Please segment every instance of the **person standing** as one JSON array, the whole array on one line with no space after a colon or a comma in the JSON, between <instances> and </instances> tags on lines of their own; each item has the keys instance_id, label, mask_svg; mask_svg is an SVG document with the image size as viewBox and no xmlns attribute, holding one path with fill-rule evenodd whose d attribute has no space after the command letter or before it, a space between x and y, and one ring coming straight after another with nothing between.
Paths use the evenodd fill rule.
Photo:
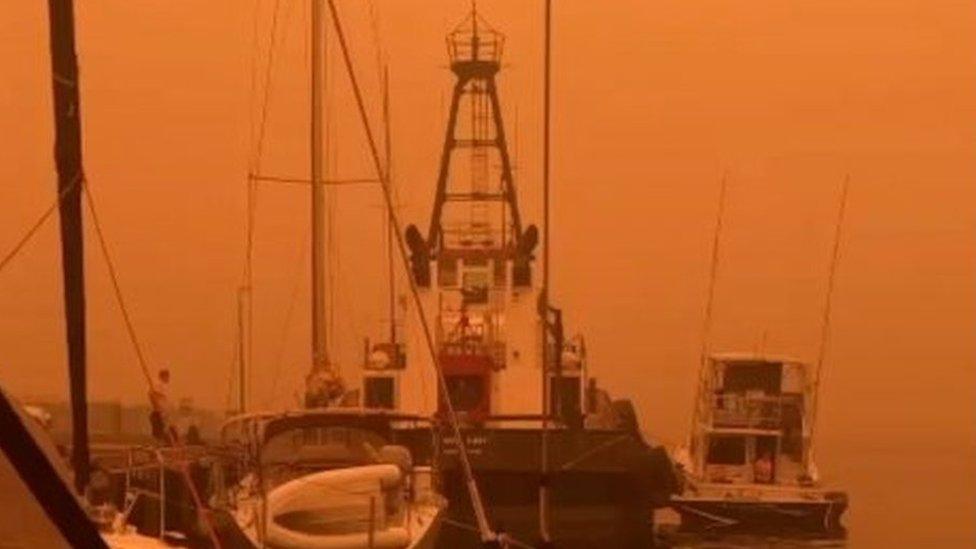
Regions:
<instances>
[{"instance_id":1,"label":"person standing","mask_svg":"<svg viewBox=\"0 0 976 549\"><path fill-rule=\"evenodd\" d=\"M155 439L164 444L173 444L179 439L173 423L173 417L170 396L170 371L164 368L158 372L158 379L151 389L149 396L153 409L150 415L152 434Z\"/></svg>"},{"instance_id":2,"label":"person standing","mask_svg":"<svg viewBox=\"0 0 976 549\"><path fill-rule=\"evenodd\" d=\"M774 464L772 454L768 450L764 450L754 464L754 482L757 483L768 484L774 482Z\"/></svg>"}]
</instances>

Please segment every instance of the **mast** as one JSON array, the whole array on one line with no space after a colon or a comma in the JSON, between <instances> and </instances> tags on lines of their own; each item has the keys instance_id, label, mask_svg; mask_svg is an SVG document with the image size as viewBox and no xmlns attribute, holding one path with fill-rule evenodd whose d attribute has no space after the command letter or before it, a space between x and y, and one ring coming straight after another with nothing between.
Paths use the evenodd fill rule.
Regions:
<instances>
[{"instance_id":1,"label":"mast","mask_svg":"<svg viewBox=\"0 0 976 549\"><path fill-rule=\"evenodd\" d=\"M549 527L549 439L549 415L554 412L550 402L553 396L550 391L549 320L550 305L549 296L550 263L550 149L551 65L551 0L545 0L544 23L544 71L543 134L543 279L541 291L542 357L542 386L541 480L539 488L539 530L541 541L545 544L551 543ZM558 348L553 351L558 355L562 350Z\"/></svg>"},{"instance_id":2,"label":"mast","mask_svg":"<svg viewBox=\"0 0 976 549\"><path fill-rule=\"evenodd\" d=\"M72 422L72 452L71 459L75 474L75 489L81 494L89 481L89 461L86 380L86 335L83 233L81 207L81 189L84 177L82 163L81 126L78 72L75 42L73 0L48 0L53 98L55 126L55 158L58 177L58 186L62 265Z\"/></svg>"},{"instance_id":3,"label":"mast","mask_svg":"<svg viewBox=\"0 0 976 549\"><path fill-rule=\"evenodd\" d=\"M237 362L239 383L238 392L238 400L237 407L240 414L246 413L248 406L247 397L248 393L246 347L245 343L246 333L246 307L247 293L245 287L238 288L238 301L237 314L238 328L237 353Z\"/></svg>"},{"instance_id":4,"label":"mast","mask_svg":"<svg viewBox=\"0 0 976 549\"><path fill-rule=\"evenodd\" d=\"M325 274L326 231L325 208L325 189L323 178L323 132L322 123L323 105L325 45L325 33L322 0L311 0L311 34L310 121L311 239L311 249L312 265L311 271L312 329L312 371L318 371L329 367L327 328Z\"/></svg>"},{"instance_id":5,"label":"mast","mask_svg":"<svg viewBox=\"0 0 976 549\"><path fill-rule=\"evenodd\" d=\"M396 349L397 337L395 292L396 288L394 258L394 226L391 214L387 212L384 218L387 225L387 250L388 282L388 297L390 341ZM383 81L383 110L384 130L385 176L387 182L391 182L392 172L392 155L389 95L389 74L388 67L384 66ZM390 359L400 359L399 355Z\"/></svg>"}]
</instances>

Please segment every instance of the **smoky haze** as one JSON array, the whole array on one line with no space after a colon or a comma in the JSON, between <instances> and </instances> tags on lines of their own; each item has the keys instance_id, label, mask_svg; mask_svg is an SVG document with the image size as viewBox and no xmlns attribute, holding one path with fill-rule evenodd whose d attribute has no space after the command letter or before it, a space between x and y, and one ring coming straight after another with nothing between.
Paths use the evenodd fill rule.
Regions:
<instances>
[{"instance_id":1,"label":"smoky haze","mask_svg":"<svg viewBox=\"0 0 976 549\"><path fill-rule=\"evenodd\" d=\"M825 455L855 438L883 441L909 436L961 446L973 463L976 333L976 22L967 3L946 1L696 2L630 0L613 2L555 1L553 108L552 292L571 329L587 336L591 373L614 394L635 400L647 431L671 444L685 437L693 394L720 181L727 174L728 192L710 345L714 350L755 350L816 360L839 191L849 176L850 192L836 283L819 430ZM208 407L225 408L232 398L237 296L244 261L247 173L253 164L263 96L272 4L230 1L145 3L117 1L79 3L77 19L86 169L138 333L152 366L172 369L174 391ZM380 125L379 60L390 63L395 183L403 218L426 228L451 88L443 37L468 10L466 1L376 1L374 20L368 3L340 2L374 125ZM0 253L10 249L55 197L46 8L41 2L5 2L0 8L0 119L3 130L0 169ZM309 362L307 192L302 186L259 184L255 210L253 400L274 407L292 403ZM0 275L0 382L20 395L65 395L66 381L57 227L53 219ZM332 349L352 379L362 359L362 339L385 336L387 285L381 203L377 189L366 186L330 190ZM483 15L506 34L505 64L499 82L525 220L541 223L542 2L482 1ZM307 175L307 5L283 2L260 169L265 174L293 177ZM112 295L105 265L89 233L88 267L91 391L94 397L143 402L146 389ZM329 64L328 139L332 177L373 176L349 90L333 46Z\"/></svg>"}]
</instances>

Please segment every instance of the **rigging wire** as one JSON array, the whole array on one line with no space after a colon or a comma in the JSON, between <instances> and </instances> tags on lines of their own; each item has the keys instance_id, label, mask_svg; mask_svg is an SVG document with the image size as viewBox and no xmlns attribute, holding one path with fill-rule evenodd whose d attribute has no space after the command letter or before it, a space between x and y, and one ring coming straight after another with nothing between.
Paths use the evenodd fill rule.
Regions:
<instances>
[{"instance_id":1,"label":"rigging wire","mask_svg":"<svg viewBox=\"0 0 976 549\"><path fill-rule=\"evenodd\" d=\"M394 226L397 238L397 246L404 265L408 264L408 255L397 213L394 209L388 181L369 120L342 26L334 0L327 0L347 73L359 113L363 130L366 136L372 161L377 174L381 178L383 194L390 219ZM477 521L482 542L497 541L497 534L491 530L480 494L471 467L457 414L451 399L446 397L445 402L453 433L457 440L458 454L465 476L468 490ZM445 394L449 394L446 378L439 364L431 331L416 284L411 274L409 278L411 291L423 331L427 348L435 368L440 388Z\"/></svg>"},{"instance_id":2,"label":"rigging wire","mask_svg":"<svg viewBox=\"0 0 976 549\"><path fill-rule=\"evenodd\" d=\"M266 182L310 186L313 182L307 178L288 177L251 174L250 177L257 182ZM363 178L327 178L319 181L318 185L327 186L341 186L370 184L379 184L380 180L376 178Z\"/></svg>"},{"instance_id":3,"label":"rigging wire","mask_svg":"<svg viewBox=\"0 0 976 549\"><path fill-rule=\"evenodd\" d=\"M110 278L114 295L122 315L127 334L137 358L141 371L150 390L156 390L143 349L138 338L127 306L122 293L117 270L112 260L100 220L98 216L93 197L87 179L82 176L81 183L96 235ZM209 512L204 506L202 499L190 475L187 461L181 457L177 462L179 471L189 491L200 516L207 526L208 534L213 545L218 549L222 547L216 532L216 528ZM185 449L181 442L167 428L165 431L171 445L182 453ZM150 403L154 410L160 412L154 399L150 399Z\"/></svg>"},{"instance_id":4,"label":"rigging wire","mask_svg":"<svg viewBox=\"0 0 976 549\"><path fill-rule=\"evenodd\" d=\"M384 80L384 73L387 63L384 57L386 57L381 38L379 15L375 0L368 0L368 12L370 20L371 35L373 43L378 80L381 84Z\"/></svg>"},{"instance_id":5,"label":"rigging wire","mask_svg":"<svg viewBox=\"0 0 976 549\"><path fill-rule=\"evenodd\" d=\"M243 333L238 336L246 339L242 360L249 369L253 363L253 263L257 200L257 181L253 175L260 172L269 115L270 100L273 88L274 61L279 42L279 24L281 0L275 0L272 10L271 32L267 50L267 64L264 71L263 80L261 112L257 122L256 137L253 118L251 125L252 153L246 184L245 257L241 283L239 291L243 297L238 299L238 309L243 298L246 311L246 320ZM251 94L252 100L257 94L258 68L258 41L257 36L260 5L260 0L256 0L254 7L252 62ZM242 395L246 390L246 381L242 375L239 381ZM232 379L236 368L231 367L230 376ZM287 11L284 15L285 19L291 11Z\"/></svg>"},{"instance_id":6,"label":"rigging wire","mask_svg":"<svg viewBox=\"0 0 976 549\"><path fill-rule=\"evenodd\" d=\"M276 350L270 389L267 402L272 402L276 397L278 381L283 367L283 358L294 313L302 285L302 274L308 258L308 234L305 232L305 237L302 241L296 263L296 268L293 277L295 281L293 285L286 312L280 340Z\"/></svg>"},{"instance_id":7,"label":"rigging wire","mask_svg":"<svg viewBox=\"0 0 976 549\"><path fill-rule=\"evenodd\" d=\"M227 371L229 372L227 390L225 401L225 410L232 410L234 406L233 396L234 382L235 377L234 373L238 368L240 357L240 340L243 336L240 326L240 292L238 292L236 300L238 304L236 337L233 342L230 363Z\"/></svg>"},{"instance_id":8,"label":"rigging wire","mask_svg":"<svg viewBox=\"0 0 976 549\"><path fill-rule=\"evenodd\" d=\"M57 209L61 201L74 189L81 178L81 174L77 174L73 182L64 188L49 207L27 231L24 235L4 257L0 261L0 272L16 257Z\"/></svg>"}]
</instances>

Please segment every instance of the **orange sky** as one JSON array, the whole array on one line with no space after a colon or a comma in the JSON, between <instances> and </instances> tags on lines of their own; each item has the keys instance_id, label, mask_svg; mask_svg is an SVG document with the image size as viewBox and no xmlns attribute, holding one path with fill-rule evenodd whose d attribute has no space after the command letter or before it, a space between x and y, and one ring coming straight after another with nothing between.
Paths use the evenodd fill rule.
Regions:
<instances>
[{"instance_id":1,"label":"orange sky","mask_svg":"<svg viewBox=\"0 0 976 549\"><path fill-rule=\"evenodd\" d=\"M817 2L656 1L576 2L555 2L553 189L553 291L573 329L586 332L593 373L614 393L635 399L647 429L671 442L683 437L690 409L718 187L724 170L731 178L716 302L713 346L815 357L837 199L845 175L852 181L822 414L825 437L901 432L976 435L976 165L976 19L968 2L832 0ZM245 176L256 109L251 90L253 1L154 2L82 2L77 8L86 166L139 334L153 365L170 365L176 391L214 408L227 403L235 327L235 291L242 267ZM376 1L382 45L392 70L396 178L406 219L426 225L450 84L442 37L467 10L462 0ZM0 4L0 152L0 252L5 253L54 198L46 7L38 1ZM306 193L295 187L262 186L257 211L255 399L287 402L307 364ZM56 225L52 222L0 276L0 381L22 395L61 394L66 388ZM358 360L362 336L381 336L384 304L379 199L374 190L360 188L336 196L336 343L348 363ZM505 70L500 78L510 135L518 134L518 184L529 221L540 220L541 11L524 0L483 0L483 14L508 35ZM263 170L276 175L301 175L307 170L305 4L285 1L283 44L275 71ZM93 239L88 241L91 390L95 397L142 401L144 388ZM351 111L346 79L333 82L335 169L340 176L369 175L364 143ZM368 3L341 3L376 122L379 97ZM270 2L264 1L258 17L259 40L266 41ZM298 291L290 329L284 328L294 288Z\"/></svg>"}]
</instances>

